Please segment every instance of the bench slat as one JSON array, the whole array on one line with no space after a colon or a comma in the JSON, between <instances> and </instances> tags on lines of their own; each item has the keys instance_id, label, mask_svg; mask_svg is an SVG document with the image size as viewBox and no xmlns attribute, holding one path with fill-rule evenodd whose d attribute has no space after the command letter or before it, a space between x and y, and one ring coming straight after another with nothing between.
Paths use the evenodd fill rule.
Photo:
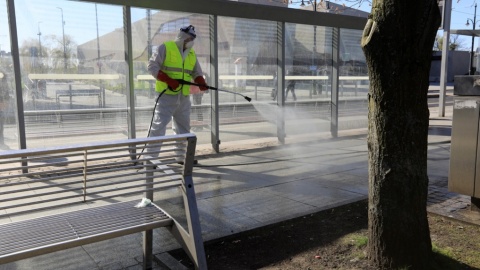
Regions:
<instances>
[{"instance_id":1,"label":"bench slat","mask_svg":"<svg viewBox=\"0 0 480 270\"><path fill-rule=\"evenodd\" d=\"M47 253L91 242L95 238L104 240L150 229L172 225L173 221L162 209L153 204L147 207L139 208L134 207L139 200L118 203L44 217L0 225L0 264L14 261L18 259Z\"/></svg>"}]
</instances>

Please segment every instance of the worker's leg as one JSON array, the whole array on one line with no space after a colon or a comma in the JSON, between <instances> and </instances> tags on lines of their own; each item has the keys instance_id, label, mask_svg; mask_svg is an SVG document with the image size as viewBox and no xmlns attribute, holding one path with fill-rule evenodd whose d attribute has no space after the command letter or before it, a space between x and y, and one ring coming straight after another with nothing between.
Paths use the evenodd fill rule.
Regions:
<instances>
[{"instance_id":1,"label":"worker's leg","mask_svg":"<svg viewBox=\"0 0 480 270\"><path fill-rule=\"evenodd\" d=\"M191 104L189 96L184 96L180 94L178 98L178 105L174 112L173 113L173 126L175 134L182 134L189 133L190 131L190 122ZM177 151L177 155L182 156L184 156L183 152ZM178 161L182 161L184 160L180 160Z\"/></svg>"},{"instance_id":2,"label":"worker's leg","mask_svg":"<svg viewBox=\"0 0 480 270\"><path fill-rule=\"evenodd\" d=\"M150 126L149 137L165 136L166 131L166 126L170 123L173 114L177 106L177 96L175 96L164 94L159 99L156 105L153 120ZM158 151L160 151L161 144L156 144L152 145L149 145L146 152L153 156L158 156Z\"/></svg>"},{"instance_id":3,"label":"worker's leg","mask_svg":"<svg viewBox=\"0 0 480 270\"><path fill-rule=\"evenodd\" d=\"M180 134L189 133L190 131L190 122L191 104L190 100L188 96L179 95L177 100L178 104L176 108L173 112L173 125L175 134Z\"/></svg>"}]
</instances>

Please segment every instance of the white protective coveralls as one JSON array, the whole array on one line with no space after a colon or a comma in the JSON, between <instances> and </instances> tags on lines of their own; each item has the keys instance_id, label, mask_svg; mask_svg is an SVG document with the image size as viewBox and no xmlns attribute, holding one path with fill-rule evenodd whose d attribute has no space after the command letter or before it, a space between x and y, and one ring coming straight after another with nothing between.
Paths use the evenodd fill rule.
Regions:
<instances>
[{"instance_id":1,"label":"white protective coveralls","mask_svg":"<svg viewBox=\"0 0 480 270\"><path fill-rule=\"evenodd\" d=\"M149 137L165 136L167 126L173 118L173 130L175 134L182 134L190 132L190 116L191 104L189 95L186 96L182 94L182 91L177 91L180 93L173 95L163 94L158 100L155 109L153 120L150 127ZM153 54L149 61L147 69L156 79L166 57L166 48L165 44L161 44ZM175 43L182 54L183 62L191 49L191 48L184 49L185 40L191 37L187 32L180 31L175 39ZM196 78L203 75L201 67L197 59L193 71L192 78ZM158 156L158 154L151 152L156 152L160 150L160 145L156 145L156 147L150 147L146 149L150 156Z\"/></svg>"}]
</instances>

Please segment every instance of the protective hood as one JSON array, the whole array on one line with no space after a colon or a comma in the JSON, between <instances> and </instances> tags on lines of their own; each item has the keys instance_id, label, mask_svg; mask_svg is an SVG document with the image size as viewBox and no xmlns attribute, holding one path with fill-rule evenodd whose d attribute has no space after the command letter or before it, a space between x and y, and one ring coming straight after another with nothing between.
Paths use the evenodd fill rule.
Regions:
<instances>
[{"instance_id":1,"label":"protective hood","mask_svg":"<svg viewBox=\"0 0 480 270\"><path fill-rule=\"evenodd\" d=\"M186 39L190 38L192 37L188 34L184 32L180 31L177 35L176 39L175 40L176 43L179 44L183 44Z\"/></svg>"}]
</instances>

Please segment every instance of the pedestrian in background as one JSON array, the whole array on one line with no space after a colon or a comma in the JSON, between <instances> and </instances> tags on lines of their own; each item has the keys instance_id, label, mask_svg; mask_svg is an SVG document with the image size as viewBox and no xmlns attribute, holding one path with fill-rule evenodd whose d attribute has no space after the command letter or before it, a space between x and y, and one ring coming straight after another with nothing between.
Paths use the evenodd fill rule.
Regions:
<instances>
[{"instance_id":1,"label":"pedestrian in background","mask_svg":"<svg viewBox=\"0 0 480 270\"><path fill-rule=\"evenodd\" d=\"M275 101L277 98L277 89L278 83L277 76L277 72L275 72L273 79L274 88L272 89L271 96L273 101Z\"/></svg>"},{"instance_id":2,"label":"pedestrian in background","mask_svg":"<svg viewBox=\"0 0 480 270\"><path fill-rule=\"evenodd\" d=\"M286 101L288 96L289 90L292 94L293 100L296 101L297 99L295 92L295 80L288 80L287 87L286 86L285 101ZM294 74L293 69L292 69L287 72L287 75L293 76L295 73Z\"/></svg>"}]
</instances>

